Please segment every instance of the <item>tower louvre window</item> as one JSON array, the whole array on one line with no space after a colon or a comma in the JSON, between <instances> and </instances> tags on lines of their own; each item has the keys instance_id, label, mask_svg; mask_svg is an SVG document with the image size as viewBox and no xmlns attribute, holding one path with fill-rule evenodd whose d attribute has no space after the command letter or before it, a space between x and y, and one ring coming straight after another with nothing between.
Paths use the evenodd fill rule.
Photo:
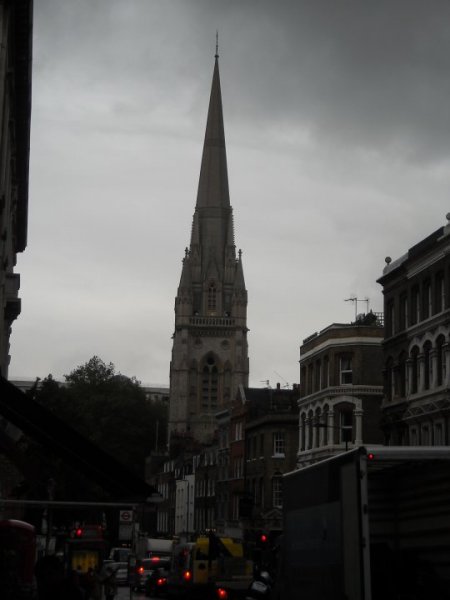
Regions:
<instances>
[{"instance_id":1,"label":"tower louvre window","mask_svg":"<svg viewBox=\"0 0 450 600\"><path fill-rule=\"evenodd\" d=\"M209 409L217 406L218 384L218 370L213 357L209 357L207 360L202 373L202 408L205 408Z\"/></svg>"},{"instance_id":2,"label":"tower louvre window","mask_svg":"<svg viewBox=\"0 0 450 600\"><path fill-rule=\"evenodd\" d=\"M216 287L214 283L209 284L208 293L208 311L212 312L216 311L217 307L217 292Z\"/></svg>"}]
</instances>

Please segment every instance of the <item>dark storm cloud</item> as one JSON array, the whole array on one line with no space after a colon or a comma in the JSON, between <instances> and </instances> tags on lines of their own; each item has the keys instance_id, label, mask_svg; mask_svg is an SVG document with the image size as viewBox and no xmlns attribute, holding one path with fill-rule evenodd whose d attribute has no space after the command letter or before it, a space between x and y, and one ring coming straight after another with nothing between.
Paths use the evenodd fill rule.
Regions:
<instances>
[{"instance_id":1,"label":"dark storm cloud","mask_svg":"<svg viewBox=\"0 0 450 600\"><path fill-rule=\"evenodd\" d=\"M244 267L249 297L251 380L256 385L278 372L289 381L298 380L298 344L301 339L332 322L352 319L354 309L343 300L353 294L370 297L373 310L381 310L382 298L378 283L386 255L398 256L445 221L450 183L449 139L450 3L446 1L382 0L35 0L32 137L31 144L29 247L20 259L22 314L13 327L11 374L25 375L63 374L95 354L144 381L167 381L173 325L173 301L192 221L215 50L215 31L219 29L219 48L231 197L234 210L237 245L244 250Z\"/></svg>"},{"instance_id":2,"label":"dark storm cloud","mask_svg":"<svg viewBox=\"0 0 450 600\"><path fill-rule=\"evenodd\" d=\"M113 76L116 86L130 91L148 88L148 111L156 95L158 100L171 92L165 87L171 84L173 93L188 89L192 92L186 99L186 112L193 114L204 107L204 83L209 75L206 65L212 55L215 29L220 28L220 52L223 57L222 71L234 73L224 92L226 113L244 123L258 118L262 127L279 122L279 126L305 131L319 141L338 146L344 144L402 155L412 160L437 160L448 156L450 148L450 120L447 100L450 95L450 5L447 1L383 0L283 0L276 2L261 0L180 0L164 2L146 0L117 3L87 1L63 2L47 1L38 4L37 11L44 33L42 55L49 64L65 52L69 76L96 89ZM121 105L116 97L117 107L140 110L130 102ZM200 38L205 40L204 48L195 42Z\"/></svg>"}]
</instances>

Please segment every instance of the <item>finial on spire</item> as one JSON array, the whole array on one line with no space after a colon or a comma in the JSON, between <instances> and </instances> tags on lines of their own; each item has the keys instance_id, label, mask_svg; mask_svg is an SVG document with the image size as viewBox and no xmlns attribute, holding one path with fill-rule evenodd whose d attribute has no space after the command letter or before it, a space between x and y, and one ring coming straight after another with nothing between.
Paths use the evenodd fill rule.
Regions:
<instances>
[{"instance_id":1,"label":"finial on spire","mask_svg":"<svg viewBox=\"0 0 450 600\"><path fill-rule=\"evenodd\" d=\"M216 30L216 50L215 57L216 59L219 58L218 49L218 30Z\"/></svg>"}]
</instances>

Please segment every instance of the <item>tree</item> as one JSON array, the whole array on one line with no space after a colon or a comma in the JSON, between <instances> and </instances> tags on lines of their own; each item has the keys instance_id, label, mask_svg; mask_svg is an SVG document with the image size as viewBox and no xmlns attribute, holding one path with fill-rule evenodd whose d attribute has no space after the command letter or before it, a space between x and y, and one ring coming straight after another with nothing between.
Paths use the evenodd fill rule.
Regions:
<instances>
[{"instance_id":1,"label":"tree","mask_svg":"<svg viewBox=\"0 0 450 600\"><path fill-rule=\"evenodd\" d=\"M130 378L116 372L114 363L105 364L99 357L93 356L88 362L79 366L65 376L65 384L59 384L49 375L42 383L35 396L36 400L69 424L75 429L141 476L144 474L145 459L156 446L162 447L165 443L165 434L167 427L167 407L162 403L154 403L147 400L144 391L135 377Z\"/></svg>"}]
</instances>

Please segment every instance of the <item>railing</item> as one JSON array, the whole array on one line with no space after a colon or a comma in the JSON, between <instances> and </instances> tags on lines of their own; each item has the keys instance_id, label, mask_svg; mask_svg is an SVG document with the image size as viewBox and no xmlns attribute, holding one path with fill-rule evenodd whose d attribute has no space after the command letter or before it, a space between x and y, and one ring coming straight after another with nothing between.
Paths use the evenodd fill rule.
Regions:
<instances>
[{"instance_id":1,"label":"railing","mask_svg":"<svg viewBox=\"0 0 450 600\"><path fill-rule=\"evenodd\" d=\"M196 326L210 326L229 327L235 325L235 319L228 317L199 317L195 316L189 318L189 324Z\"/></svg>"}]
</instances>

